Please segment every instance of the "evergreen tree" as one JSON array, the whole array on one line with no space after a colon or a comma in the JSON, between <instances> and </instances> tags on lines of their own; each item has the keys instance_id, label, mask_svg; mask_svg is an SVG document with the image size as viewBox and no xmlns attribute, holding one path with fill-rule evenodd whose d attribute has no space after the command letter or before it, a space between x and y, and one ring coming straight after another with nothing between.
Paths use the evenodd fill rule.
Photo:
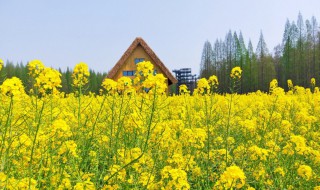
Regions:
<instances>
[{"instance_id":1,"label":"evergreen tree","mask_svg":"<svg viewBox=\"0 0 320 190\"><path fill-rule=\"evenodd\" d=\"M268 51L266 43L264 39L262 31L261 30L256 52L256 53L258 60L259 67L258 72L258 83L259 89L265 90L265 91L267 90L266 85L266 71L267 73L266 67L267 61L266 63L266 58L268 54Z\"/></svg>"},{"instance_id":2,"label":"evergreen tree","mask_svg":"<svg viewBox=\"0 0 320 190\"><path fill-rule=\"evenodd\" d=\"M211 44L209 41L206 41L203 48L202 56L201 60L200 75L201 78L208 78L212 75L214 74L213 61L213 52Z\"/></svg>"},{"instance_id":3,"label":"evergreen tree","mask_svg":"<svg viewBox=\"0 0 320 190\"><path fill-rule=\"evenodd\" d=\"M297 57L298 57L297 49L298 39L299 33L298 28L294 21L293 21L291 25L290 31L291 35L291 41L292 45L290 50L289 53L290 53L292 58L290 64L292 69L291 71L292 75L291 79L297 83L297 84L301 85L299 80L300 70L298 61Z\"/></svg>"},{"instance_id":4,"label":"evergreen tree","mask_svg":"<svg viewBox=\"0 0 320 190\"><path fill-rule=\"evenodd\" d=\"M306 25L306 36L304 46L304 57L303 64L305 68L304 78L309 79L311 79L313 75L313 73L312 69L315 69L313 68L312 57L312 52L313 48L312 45L313 41L312 36L312 29L311 22L308 20L307 19L305 23Z\"/></svg>"},{"instance_id":5,"label":"evergreen tree","mask_svg":"<svg viewBox=\"0 0 320 190\"><path fill-rule=\"evenodd\" d=\"M282 62L281 66L283 71L283 77L281 77L282 84L283 83L288 79L292 79L291 75L292 67L290 63L291 58L290 55L291 55L290 53L292 46L292 45L291 26L290 21L287 19L283 36L282 45L282 54L283 54L282 58Z\"/></svg>"},{"instance_id":6,"label":"evergreen tree","mask_svg":"<svg viewBox=\"0 0 320 190\"><path fill-rule=\"evenodd\" d=\"M280 43L279 45L277 45L274 49L274 55L273 60L275 69L276 77L277 80L279 85L285 87L287 89L286 87L287 85L286 81L281 77L282 73L284 73L283 68L281 65L281 57L282 51Z\"/></svg>"},{"instance_id":7,"label":"evergreen tree","mask_svg":"<svg viewBox=\"0 0 320 190\"><path fill-rule=\"evenodd\" d=\"M303 18L300 12L299 13L297 23L298 34L297 47L298 58L297 77L297 82L301 85L306 85L306 80L304 79L306 75L306 68L304 63L304 52L303 45L305 41L305 37L304 32L305 28L304 27L304 23Z\"/></svg>"},{"instance_id":8,"label":"evergreen tree","mask_svg":"<svg viewBox=\"0 0 320 190\"><path fill-rule=\"evenodd\" d=\"M318 82L320 79L320 63L319 59L316 59L316 50L317 40L318 24L316 18L313 16L311 19L311 26L312 50L312 77L315 77Z\"/></svg>"},{"instance_id":9,"label":"evergreen tree","mask_svg":"<svg viewBox=\"0 0 320 190\"><path fill-rule=\"evenodd\" d=\"M228 87L230 86L229 73L234 66L240 66L243 70L241 88L243 92L249 92L259 90L268 91L269 83L273 78L277 79L280 86L287 89L287 80L291 79L295 85L300 85L309 88L310 78L315 77L317 81L320 81L320 33L317 21L314 16L309 20L304 21L300 12L297 21L292 21L286 20L283 36L282 43L274 47L273 55L269 54L266 43L261 32L258 44L255 53L253 50L251 41L250 40L246 49L241 31L239 35L235 32L228 31L224 41L217 39L214 44L213 55L213 62L216 68L215 72L219 78L221 92L228 92Z\"/></svg>"},{"instance_id":10,"label":"evergreen tree","mask_svg":"<svg viewBox=\"0 0 320 190\"><path fill-rule=\"evenodd\" d=\"M256 59L251 40L249 40L247 53L246 54L246 69L248 70L248 74L247 81L244 82L249 84L248 85L246 92L255 91L258 89L257 84L258 73L257 70Z\"/></svg>"}]
</instances>

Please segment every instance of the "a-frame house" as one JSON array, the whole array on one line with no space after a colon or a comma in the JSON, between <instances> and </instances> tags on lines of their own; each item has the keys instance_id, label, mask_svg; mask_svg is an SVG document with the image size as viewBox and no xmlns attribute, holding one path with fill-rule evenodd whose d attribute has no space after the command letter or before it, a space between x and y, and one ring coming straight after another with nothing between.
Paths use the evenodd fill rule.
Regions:
<instances>
[{"instance_id":1,"label":"a-frame house","mask_svg":"<svg viewBox=\"0 0 320 190\"><path fill-rule=\"evenodd\" d=\"M120 59L110 71L107 76L107 77L117 81L120 77L125 76L132 78L134 78L135 70L136 72L137 63L141 62L142 61L150 61L154 66L154 73L160 73L164 75L167 79L167 83L169 87L169 85L177 83L177 80L163 63L154 52L141 37L137 37L132 43Z\"/></svg>"}]
</instances>

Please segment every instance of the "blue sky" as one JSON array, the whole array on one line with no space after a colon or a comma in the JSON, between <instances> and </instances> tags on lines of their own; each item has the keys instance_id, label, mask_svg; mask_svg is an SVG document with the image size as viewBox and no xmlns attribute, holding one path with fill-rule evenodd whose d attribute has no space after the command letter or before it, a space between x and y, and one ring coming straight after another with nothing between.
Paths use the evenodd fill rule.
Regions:
<instances>
[{"instance_id":1,"label":"blue sky","mask_svg":"<svg viewBox=\"0 0 320 190\"><path fill-rule=\"evenodd\" d=\"M320 0L265 0L261 1L253 0L164 0L160 1L136 0L95 0L91 1L77 0L57 0L53 1L37 0L0 0L0 59L26 63L28 60L39 59L47 66L64 69L68 66L72 68L78 63L82 61L87 63L91 69L101 72L109 71L136 37L142 37L170 70L186 67L192 68L193 73L198 74L202 50L204 42L208 39L212 44L218 38L224 39L226 34L230 30L239 32L241 29L246 43L251 39L255 49L261 29L270 51L281 41L285 23L287 18L291 21L296 21L300 10L304 20L315 16L320 23Z\"/></svg>"}]
</instances>

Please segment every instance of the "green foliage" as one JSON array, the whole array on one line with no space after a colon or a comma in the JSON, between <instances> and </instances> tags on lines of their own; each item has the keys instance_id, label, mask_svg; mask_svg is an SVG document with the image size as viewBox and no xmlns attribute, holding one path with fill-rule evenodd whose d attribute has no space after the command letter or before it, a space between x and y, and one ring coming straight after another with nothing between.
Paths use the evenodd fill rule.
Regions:
<instances>
[{"instance_id":1,"label":"green foliage","mask_svg":"<svg viewBox=\"0 0 320 190\"><path fill-rule=\"evenodd\" d=\"M269 83L273 78L279 80L279 86L287 90L287 80L291 79L295 85L306 87L310 87L310 79L313 78L320 82L320 31L315 16L308 20L304 21L300 12L296 23L287 20L285 26L282 43L276 46L273 52L269 53L262 31L259 39L255 53L250 39L247 47L245 47L242 33L238 36L236 32L228 31L224 40L216 40L213 46L206 40L202 55L200 74L200 78L204 77L208 79L209 76L214 75L218 76L220 82L219 89L220 93L230 92L228 86L230 86L229 74L232 68L239 65L243 70L243 76L240 85L240 92L245 93L259 90L264 91L268 91Z\"/></svg>"}]
</instances>

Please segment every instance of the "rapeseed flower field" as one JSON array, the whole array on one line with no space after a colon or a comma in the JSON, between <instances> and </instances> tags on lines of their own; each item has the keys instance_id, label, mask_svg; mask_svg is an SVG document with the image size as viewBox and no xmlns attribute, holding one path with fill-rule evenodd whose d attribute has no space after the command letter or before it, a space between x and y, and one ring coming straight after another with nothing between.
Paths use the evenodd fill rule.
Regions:
<instances>
[{"instance_id":1,"label":"rapeseed flower field","mask_svg":"<svg viewBox=\"0 0 320 190\"><path fill-rule=\"evenodd\" d=\"M83 63L77 65L72 76L77 93L65 94L58 92L61 86L60 73L52 68L48 68L37 59L28 63L29 74L34 78L34 89L27 94L20 79L13 77L1 82L0 91L0 189L88 189L251 189L320 189L320 94L315 80L311 79L312 89L307 89L293 85L293 81L288 81L288 93L279 87L276 80L270 81L270 89L269 93L257 92L241 95L236 93L242 71L240 67L235 67L230 74L231 79L230 94L216 94L219 84L218 79L215 75L207 79L199 79L197 88L192 96L185 85L181 86L179 95L166 96L166 78L160 74L154 75L151 62L139 62L136 78L132 80L124 76L116 82L106 78L102 85L100 94L82 95L83 86L88 82L89 73L87 64ZM0 70L3 64L1 60Z\"/></svg>"}]
</instances>

